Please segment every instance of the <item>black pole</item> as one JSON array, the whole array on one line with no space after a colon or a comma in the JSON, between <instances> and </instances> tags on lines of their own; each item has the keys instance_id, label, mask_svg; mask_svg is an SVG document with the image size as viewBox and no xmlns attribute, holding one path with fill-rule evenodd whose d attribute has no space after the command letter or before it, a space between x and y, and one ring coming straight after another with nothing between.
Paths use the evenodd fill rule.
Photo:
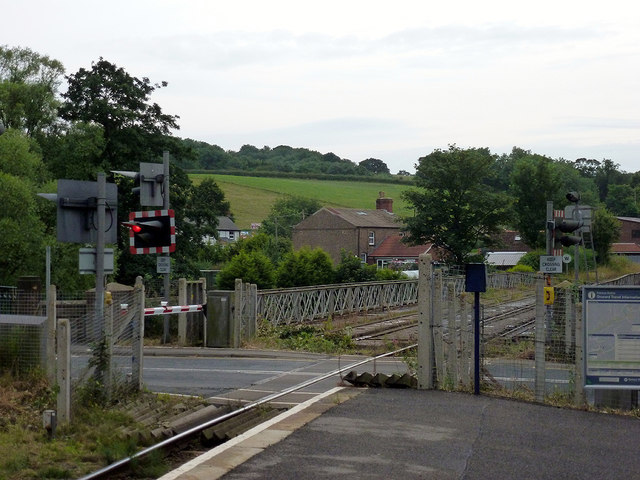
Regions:
<instances>
[{"instance_id":1,"label":"black pole","mask_svg":"<svg viewBox=\"0 0 640 480\"><path fill-rule=\"evenodd\" d=\"M474 394L479 396L480 390L480 292L476 290L475 294L474 317Z\"/></svg>"}]
</instances>

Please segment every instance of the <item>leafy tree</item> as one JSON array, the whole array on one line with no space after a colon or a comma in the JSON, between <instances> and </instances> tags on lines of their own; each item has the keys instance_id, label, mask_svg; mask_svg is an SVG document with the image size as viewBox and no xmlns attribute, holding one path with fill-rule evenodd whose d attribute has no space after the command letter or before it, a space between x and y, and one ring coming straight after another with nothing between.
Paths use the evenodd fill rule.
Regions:
<instances>
[{"instance_id":1,"label":"leafy tree","mask_svg":"<svg viewBox=\"0 0 640 480\"><path fill-rule=\"evenodd\" d=\"M636 193L630 185L610 185L608 189L608 194L605 202L607 209L620 216L624 216L635 217L639 215L640 211L638 208L636 201Z\"/></svg>"},{"instance_id":2,"label":"leafy tree","mask_svg":"<svg viewBox=\"0 0 640 480\"><path fill-rule=\"evenodd\" d=\"M397 172L398 177L399 176L411 176L411 173L405 170L402 169Z\"/></svg>"},{"instance_id":3,"label":"leafy tree","mask_svg":"<svg viewBox=\"0 0 640 480\"><path fill-rule=\"evenodd\" d=\"M176 120L180 117L163 113L159 105L150 102L150 95L157 89L168 86L166 82L159 84L152 84L148 78L139 79L130 75L123 69L101 58L89 70L82 68L77 72L66 77L68 81L68 90L62 94L64 101L59 110L61 118L74 122L95 123L102 126L105 143L103 154L103 169L115 169L136 170L139 162L147 162L161 154L163 150L179 151L178 141L169 137L171 130L179 128Z\"/></svg>"},{"instance_id":4,"label":"leafy tree","mask_svg":"<svg viewBox=\"0 0 640 480\"><path fill-rule=\"evenodd\" d=\"M35 191L28 182L8 173L0 172L0 204L2 208L0 212L0 248L3 253L0 257L0 284L12 286L20 275L31 274L41 271L44 258L44 226L40 221L37 215Z\"/></svg>"},{"instance_id":5,"label":"leafy tree","mask_svg":"<svg viewBox=\"0 0 640 480\"><path fill-rule=\"evenodd\" d=\"M389 169L385 162L381 160L373 158L368 158L368 159L361 161L358 165L368 171L374 174L390 174Z\"/></svg>"},{"instance_id":6,"label":"leafy tree","mask_svg":"<svg viewBox=\"0 0 640 480\"><path fill-rule=\"evenodd\" d=\"M567 201L564 196L563 182L551 159L537 154L531 154L520 158L516 163L511 178L511 190L512 196L515 200L514 209L516 216L516 226L526 244L534 248L543 248L545 244L544 233L546 218L546 201L552 201L559 206Z\"/></svg>"},{"instance_id":7,"label":"leafy tree","mask_svg":"<svg viewBox=\"0 0 640 480\"><path fill-rule=\"evenodd\" d=\"M435 150L430 154L419 159L416 175L416 184L421 190L407 190L403 196L415 211L415 216L404 219L411 244L432 243L444 252L447 263L462 264L466 262L475 246L480 242L491 244L491 236L499 232L499 225L504 223L507 217L509 202L505 196L494 192L487 183L492 174L493 157L487 148L463 150L452 144L447 151Z\"/></svg>"},{"instance_id":8,"label":"leafy tree","mask_svg":"<svg viewBox=\"0 0 640 480\"><path fill-rule=\"evenodd\" d=\"M617 241L620 235L621 223L611 212L603 208L599 208L594 211L592 222L592 231L594 247L596 254L596 261L601 264L608 264L610 257L610 252L612 244Z\"/></svg>"},{"instance_id":9,"label":"leafy tree","mask_svg":"<svg viewBox=\"0 0 640 480\"><path fill-rule=\"evenodd\" d=\"M303 248L288 255L278 268L276 285L279 287L290 287L316 285L328 284L332 283L334 274L332 261L329 255L320 248L312 249L308 247Z\"/></svg>"},{"instance_id":10,"label":"leafy tree","mask_svg":"<svg viewBox=\"0 0 640 480\"><path fill-rule=\"evenodd\" d=\"M274 285L275 271L273 265L265 255L257 251L251 252L241 252L232 259L217 275L216 280L218 288L222 289L233 290L235 287L235 278L243 279L243 282L256 284L258 288L263 289L272 288Z\"/></svg>"},{"instance_id":11,"label":"leafy tree","mask_svg":"<svg viewBox=\"0 0 640 480\"><path fill-rule=\"evenodd\" d=\"M260 231L273 236L291 239L292 235L292 227L304 219L319 210L322 206L318 200L295 196L281 197L273 205L268 216L263 221L260 228Z\"/></svg>"},{"instance_id":12,"label":"leafy tree","mask_svg":"<svg viewBox=\"0 0 640 480\"><path fill-rule=\"evenodd\" d=\"M225 200L224 194L213 179L207 178L198 185L193 187L190 200L189 213L189 220L193 222L203 235L208 235L213 237L217 237L218 216L228 216L230 213L230 206L229 202Z\"/></svg>"},{"instance_id":13,"label":"leafy tree","mask_svg":"<svg viewBox=\"0 0 640 480\"><path fill-rule=\"evenodd\" d=\"M86 180L94 177L96 172L108 170L102 163L102 155L105 145L102 128L98 125L78 122L73 124L65 131L58 135L52 135L40 140L46 153L45 162L53 178L77 180Z\"/></svg>"},{"instance_id":14,"label":"leafy tree","mask_svg":"<svg viewBox=\"0 0 640 480\"><path fill-rule=\"evenodd\" d=\"M621 183L622 173L619 169L619 165L609 159L604 159L600 164L595 175L595 181L598 187L601 201L605 202L608 195L610 185Z\"/></svg>"},{"instance_id":15,"label":"leafy tree","mask_svg":"<svg viewBox=\"0 0 640 480\"><path fill-rule=\"evenodd\" d=\"M376 276L376 266L363 264L360 259L343 249L341 252L341 260L335 270L335 283L353 283L371 281L375 280Z\"/></svg>"},{"instance_id":16,"label":"leafy tree","mask_svg":"<svg viewBox=\"0 0 640 480\"><path fill-rule=\"evenodd\" d=\"M30 135L39 134L53 125L56 119L58 101L55 96L64 70L63 65L58 61L36 53L27 48L0 46L0 121L7 129L11 128L23 131Z\"/></svg>"}]
</instances>

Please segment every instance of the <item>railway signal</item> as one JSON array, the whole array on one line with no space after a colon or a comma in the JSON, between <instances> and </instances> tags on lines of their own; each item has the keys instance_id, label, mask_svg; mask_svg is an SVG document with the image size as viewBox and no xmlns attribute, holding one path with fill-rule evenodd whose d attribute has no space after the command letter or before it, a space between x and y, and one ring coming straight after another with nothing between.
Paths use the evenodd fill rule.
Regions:
<instances>
[{"instance_id":1,"label":"railway signal","mask_svg":"<svg viewBox=\"0 0 640 480\"><path fill-rule=\"evenodd\" d=\"M122 223L130 229L130 253L137 254L169 253L175 251L175 215L173 209L164 210L133 212L129 213L129 221Z\"/></svg>"}]
</instances>

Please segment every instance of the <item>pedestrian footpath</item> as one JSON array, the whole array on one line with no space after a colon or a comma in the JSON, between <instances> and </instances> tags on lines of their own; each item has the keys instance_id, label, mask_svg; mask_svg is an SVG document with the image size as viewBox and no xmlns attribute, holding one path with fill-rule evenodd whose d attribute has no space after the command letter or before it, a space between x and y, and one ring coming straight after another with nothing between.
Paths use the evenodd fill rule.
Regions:
<instances>
[{"instance_id":1,"label":"pedestrian footpath","mask_svg":"<svg viewBox=\"0 0 640 480\"><path fill-rule=\"evenodd\" d=\"M238 437L232 445L225 444L195 460L189 466L165 476L163 480L193 480L223 478L227 480L254 479L286 480L295 479L492 479L640 479L640 422L637 418L573 410L482 396L438 391L341 388L337 387L321 397L301 404L271 421Z\"/></svg>"}]
</instances>

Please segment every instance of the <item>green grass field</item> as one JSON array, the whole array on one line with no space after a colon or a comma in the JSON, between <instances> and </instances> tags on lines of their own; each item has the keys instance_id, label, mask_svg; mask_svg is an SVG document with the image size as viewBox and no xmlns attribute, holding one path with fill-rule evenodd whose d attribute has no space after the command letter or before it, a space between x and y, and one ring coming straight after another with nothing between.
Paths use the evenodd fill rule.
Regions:
<instances>
[{"instance_id":1,"label":"green grass field","mask_svg":"<svg viewBox=\"0 0 640 480\"><path fill-rule=\"evenodd\" d=\"M407 205L401 198L401 192L410 188L404 185L381 183L335 181L236 176L228 175L190 174L189 176L196 185L204 179L212 177L225 194L225 198L230 202L232 211L237 225L243 229L249 229L252 222L260 222L267 216L274 202L282 196L296 196L318 200L324 206L351 208L375 209L375 202L380 192L384 192L385 196L394 200L394 212L398 215L408 215L410 211Z\"/></svg>"}]
</instances>

